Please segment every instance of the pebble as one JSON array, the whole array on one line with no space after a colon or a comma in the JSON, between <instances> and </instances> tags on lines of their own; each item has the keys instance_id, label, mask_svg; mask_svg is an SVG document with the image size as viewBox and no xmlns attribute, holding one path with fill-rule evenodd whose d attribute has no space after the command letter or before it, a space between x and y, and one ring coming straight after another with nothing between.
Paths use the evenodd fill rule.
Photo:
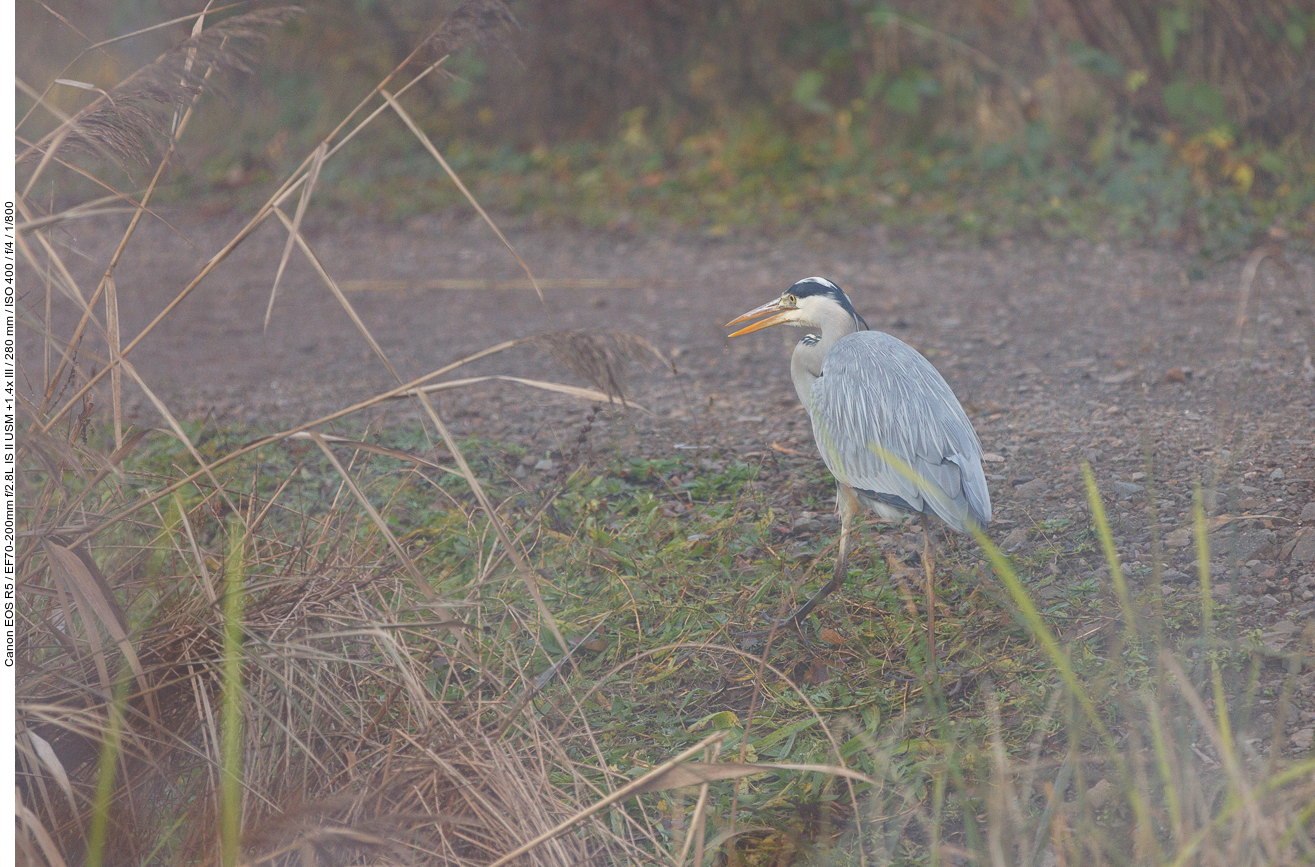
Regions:
<instances>
[{"instance_id":1,"label":"pebble","mask_svg":"<svg viewBox=\"0 0 1315 867\"><path fill-rule=\"evenodd\" d=\"M822 523L815 518L810 516L798 518L792 525L792 531L797 534L812 534L822 531Z\"/></svg>"},{"instance_id":2,"label":"pebble","mask_svg":"<svg viewBox=\"0 0 1315 867\"><path fill-rule=\"evenodd\" d=\"M1292 560L1297 563L1306 564L1315 563L1315 528L1306 528L1300 532L1290 555Z\"/></svg>"},{"instance_id":3,"label":"pebble","mask_svg":"<svg viewBox=\"0 0 1315 867\"><path fill-rule=\"evenodd\" d=\"M1036 499L1040 498L1046 494L1048 490L1048 484L1043 480L1038 478L1027 482L1014 488L1014 494L1019 499Z\"/></svg>"},{"instance_id":4,"label":"pebble","mask_svg":"<svg viewBox=\"0 0 1315 867\"><path fill-rule=\"evenodd\" d=\"M1107 779L1101 779L1089 788L1087 792L1087 797L1091 805L1095 809L1100 809L1106 801L1112 785Z\"/></svg>"},{"instance_id":5,"label":"pebble","mask_svg":"<svg viewBox=\"0 0 1315 867\"><path fill-rule=\"evenodd\" d=\"M1298 731L1292 735L1291 740L1292 745L1295 750L1308 751L1315 742L1315 729L1311 728L1307 728Z\"/></svg>"},{"instance_id":6,"label":"pebble","mask_svg":"<svg viewBox=\"0 0 1315 867\"><path fill-rule=\"evenodd\" d=\"M1311 501L1304 506L1300 514L1300 520L1304 522L1315 522L1315 501Z\"/></svg>"},{"instance_id":7,"label":"pebble","mask_svg":"<svg viewBox=\"0 0 1315 867\"><path fill-rule=\"evenodd\" d=\"M1168 534L1165 538L1165 544L1171 547L1180 548L1186 547L1193 543L1192 532L1189 528L1181 528Z\"/></svg>"},{"instance_id":8,"label":"pebble","mask_svg":"<svg viewBox=\"0 0 1315 867\"><path fill-rule=\"evenodd\" d=\"M1030 535L1027 529L1022 527L1018 527L1011 531L1003 540L1000 547L1006 552L1012 553L1021 548L1028 540Z\"/></svg>"},{"instance_id":9,"label":"pebble","mask_svg":"<svg viewBox=\"0 0 1315 867\"><path fill-rule=\"evenodd\" d=\"M1275 468L1269 475L1269 479L1276 481L1282 480L1285 475L1282 468Z\"/></svg>"},{"instance_id":10,"label":"pebble","mask_svg":"<svg viewBox=\"0 0 1315 867\"><path fill-rule=\"evenodd\" d=\"M1161 574L1161 578L1162 582L1175 583L1188 583L1192 581L1193 577L1179 570L1173 569L1166 569Z\"/></svg>"},{"instance_id":11,"label":"pebble","mask_svg":"<svg viewBox=\"0 0 1315 867\"><path fill-rule=\"evenodd\" d=\"M1266 556L1266 552L1274 552L1277 548L1277 536L1272 530L1261 528L1240 529L1234 525L1229 525L1210 533L1209 540L1211 555L1222 557L1231 556L1243 561L1255 559L1259 556Z\"/></svg>"},{"instance_id":12,"label":"pebble","mask_svg":"<svg viewBox=\"0 0 1315 867\"><path fill-rule=\"evenodd\" d=\"M1142 492L1143 486L1130 482L1116 481L1112 483L1113 491L1122 499L1126 499Z\"/></svg>"}]
</instances>

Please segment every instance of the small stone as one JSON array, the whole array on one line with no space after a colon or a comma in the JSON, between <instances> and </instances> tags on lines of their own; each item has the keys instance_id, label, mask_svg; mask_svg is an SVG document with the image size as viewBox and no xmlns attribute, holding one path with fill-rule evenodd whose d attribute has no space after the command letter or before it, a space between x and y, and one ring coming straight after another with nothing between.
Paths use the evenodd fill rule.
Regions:
<instances>
[{"instance_id":1,"label":"small stone","mask_svg":"<svg viewBox=\"0 0 1315 867\"><path fill-rule=\"evenodd\" d=\"M1091 805L1095 809L1100 809L1105 803L1108 797L1112 785L1107 779L1101 779L1089 788L1087 792L1087 798Z\"/></svg>"},{"instance_id":2,"label":"small stone","mask_svg":"<svg viewBox=\"0 0 1315 867\"><path fill-rule=\"evenodd\" d=\"M1176 548L1182 548L1186 547L1192 543L1192 531L1188 528L1181 528L1166 535L1165 540L1165 545Z\"/></svg>"},{"instance_id":3,"label":"small stone","mask_svg":"<svg viewBox=\"0 0 1315 867\"><path fill-rule=\"evenodd\" d=\"M1309 751L1315 741L1315 728L1305 728L1294 733L1290 739L1294 749L1304 752Z\"/></svg>"},{"instance_id":4,"label":"small stone","mask_svg":"<svg viewBox=\"0 0 1315 867\"><path fill-rule=\"evenodd\" d=\"M1305 528L1298 535L1290 556L1295 563L1310 564L1315 563L1315 528Z\"/></svg>"},{"instance_id":5,"label":"small stone","mask_svg":"<svg viewBox=\"0 0 1315 867\"><path fill-rule=\"evenodd\" d=\"M1243 510L1250 511L1258 508L1261 506L1261 502L1257 499L1253 497L1244 497L1238 500L1238 507Z\"/></svg>"},{"instance_id":6,"label":"small stone","mask_svg":"<svg viewBox=\"0 0 1315 867\"><path fill-rule=\"evenodd\" d=\"M558 465L555 461L546 458L535 462L534 469L538 471L550 472L557 469Z\"/></svg>"},{"instance_id":7,"label":"small stone","mask_svg":"<svg viewBox=\"0 0 1315 867\"><path fill-rule=\"evenodd\" d=\"M1187 375L1183 368L1179 366L1175 366L1168 369L1163 376L1163 381L1167 383L1181 383L1186 381Z\"/></svg>"},{"instance_id":8,"label":"small stone","mask_svg":"<svg viewBox=\"0 0 1315 867\"><path fill-rule=\"evenodd\" d=\"M1261 636L1261 643L1273 653L1283 653L1288 647L1298 629L1292 620L1282 620L1273 625L1270 629Z\"/></svg>"},{"instance_id":9,"label":"small stone","mask_svg":"<svg viewBox=\"0 0 1315 867\"><path fill-rule=\"evenodd\" d=\"M822 531L822 523L810 514L810 515L797 519L792 526L792 531L797 534L810 534Z\"/></svg>"},{"instance_id":10,"label":"small stone","mask_svg":"<svg viewBox=\"0 0 1315 867\"><path fill-rule=\"evenodd\" d=\"M1038 478L1027 482L1014 488L1014 494L1019 499L1039 499L1047 493L1048 489L1047 483L1043 480Z\"/></svg>"},{"instance_id":11,"label":"small stone","mask_svg":"<svg viewBox=\"0 0 1315 867\"><path fill-rule=\"evenodd\" d=\"M1120 499L1127 499L1142 492L1143 488L1142 486L1131 482L1115 481L1112 485L1113 490Z\"/></svg>"},{"instance_id":12,"label":"small stone","mask_svg":"<svg viewBox=\"0 0 1315 867\"><path fill-rule=\"evenodd\" d=\"M1266 594L1260 598L1260 605L1265 608L1273 608L1279 606L1279 601L1273 594Z\"/></svg>"},{"instance_id":13,"label":"small stone","mask_svg":"<svg viewBox=\"0 0 1315 867\"><path fill-rule=\"evenodd\" d=\"M1011 553L1020 549L1029 539L1030 534L1026 528L1018 527L1011 531L1004 539L1001 544L1001 548L1005 551Z\"/></svg>"},{"instance_id":14,"label":"small stone","mask_svg":"<svg viewBox=\"0 0 1315 867\"><path fill-rule=\"evenodd\" d=\"M1311 501L1306 504L1301 511L1299 519L1303 522L1315 522L1315 501Z\"/></svg>"},{"instance_id":15,"label":"small stone","mask_svg":"<svg viewBox=\"0 0 1315 867\"><path fill-rule=\"evenodd\" d=\"M1277 552L1277 536L1272 530L1260 528L1240 529L1235 524L1226 526L1210 534L1209 541L1211 555L1221 557L1233 557L1244 562L1249 560L1267 556Z\"/></svg>"},{"instance_id":16,"label":"small stone","mask_svg":"<svg viewBox=\"0 0 1315 867\"><path fill-rule=\"evenodd\" d=\"M1192 576L1179 570L1173 569L1166 569L1161 574L1161 578L1162 582L1178 584L1184 584L1189 583L1193 580Z\"/></svg>"},{"instance_id":17,"label":"small stone","mask_svg":"<svg viewBox=\"0 0 1315 867\"><path fill-rule=\"evenodd\" d=\"M1284 479L1284 471L1280 468L1275 468L1269 475L1270 480L1278 481Z\"/></svg>"},{"instance_id":18,"label":"small stone","mask_svg":"<svg viewBox=\"0 0 1315 867\"><path fill-rule=\"evenodd\" d=\"M999 454L990 452L986 452L981 455L982 461L989 463L1001 463L1005 461L1005 457Z\"/></svg>"}]
</instances>

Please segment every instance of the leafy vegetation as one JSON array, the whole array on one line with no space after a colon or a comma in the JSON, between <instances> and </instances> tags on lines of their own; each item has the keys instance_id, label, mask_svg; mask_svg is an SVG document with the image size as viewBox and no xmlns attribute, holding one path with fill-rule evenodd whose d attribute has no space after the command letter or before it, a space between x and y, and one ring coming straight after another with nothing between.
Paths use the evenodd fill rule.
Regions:
<instances>
[{"instance_id":1,"label":"leafy vegetation","mask_svg":"<svg viewBox=\"0 0 1315 867\"><path fill-rule=\"evenodd\" d=\"M1315 18L1280 0L1244 5L1231 0L1123 0L1110 6L1105 24L1093 21L1086 4L876 3L767 4L750 13L734 0L691 5L676 16L601 0L513 4L518 23L482 8L479 43L455 50L443 65L454 77L410 92L404 102L485 204L505 214L612 228L674 226L720 235L740 231L846 230L879 224L978 243L1016 236L1118 236L1186 245L1209 256L1234 255L1270 237L1292 237L1308 247L1315 238L1315 162L1309 80L1315 73ZM235 195L243 203L275 178L285 176L371 84L409 54L437 23L429 3L320 6L285 27L254 84L235 83L246 107L236 127L216 114L188 149L192 170L164 194L174 200ZM464 203L398 124L375 128L348 161L328 165L319 194L341 207L393 220ZM100 59L96 68L71 72L101 87L112 72ZM36 23L63 40L67 30L35 11Z\"/></svg>"},{"instance_id":2,"label":"leafy vegetation","mask_svg":"<svg viewBox=\"0 0 1315 867\"><path fill-rule=\"evenodd\" d=\"M1288 766L1249 752L1243 733L1254 704L1257 668L1270 663L1265 648L1216 634L1212 622L1228 615L1210 596L1164 598L1150 573L1119 581L1059 581L1047 564L1097 556L1111 543L1098 510L1094 527L1047 526L1054 544L1012 564L986 543L990 563L960 544L938 557L937 669L928 669L926 607L916 549L882 560L868 543L853 558L850 588L813 616L814 651L790 631L744 639L765 617L780 616L825 568L827 552L779 521L760 478L769 468L715 453L654 459L608 453L548 471L530 485L513 481L523 450L477 439L460 445L541 581L538 590L571 648L568 655L542 627L526 584L512 571L498 570L499 546L462 478L405 457L408 448L424 454L424 432L391 429L382 454L339 453L363 496L386 507L387 523L439 598L467 613L475 657L425 647L426 606L393 577L373 592L408 637L409 653L427 658L416 699L490 713L493 683L530 683L527 710L561 750L550 783L606 787L615 770L652 768L715 733L724 758L802 766L846 765L864 776L852 787L822 771L761 770L743 780L711 784L706 798L670 789L616 805L607 824L622 839L646 827L650 858L671 858L696 826L723 863L760 864L868 856L909 865L984 850L994 834L1022 859L1044 842L1066 858L1150 864L1223 844L1241 803L1266 804L1276 825L1247 839L1245 859L1287 858L1310 847L1295 813L1309 797L1310 762ZM138 642L176 618L181 584L196 562L189 550L208 551L212 574L247 568L246 669L274 663L261 614L295 562L331 564L340 550L366 570L356 581L376 582L385 550L378 525L342 505L343 477L322 452L294 441L226 462L178 491L185 509L165 518L164 533L144 522L128 528L96 559L107 574L131 572L131 563L154 562L147 579L123 587ZM88 512L104 512L124 495L150 498L174 480L192 452L177 439L153 433L123 462L124 486L83 500ZM391 666L387 644L356 646L353 629L312 630L305 639L336 645L368 669ZM249 431L188 426L197 453L210 464L249 439ZM232 497L240 512L263 514L244 565L233 566L237 523L217 504ZM1190 751L1205 744L1235 775L1202 778ZM259 765L272 745L249 735L242 746ZM1203 714L1202 686L1223 715Z\"/></svg>"},{"instance_id":3,"label":"leafy vegetation","mask_svg":"<svg viewBox=\"0 0 1315 867\"><path fill-rule=\"evenodd\" d=\"M766 476L781 468L704 449L697 457L573 453L528 463L520 445L456 440L417 379L356 406L273 433L179 422L125 358L174 305L125 344L111 263L74 317L43 317L35 291L24 316L48 363L24 367L19 465L17 667L20 855L27 863L282 862L370 863L431 858L453 864L712 863L722 864L995 862L1269 864L1310 862L1314 763L1284 755L1284 713L1307 657L1230 634L1211 589L1204 514L1198 506L1199 596L1164 595L1154 568L1124 575L1091 478L1090 520L1061 519L1042 526L1049 545L1012 562L984 538L941 545L932 581L910 538L857 552L848 589L812 617L812 649L795 633L753 632L826 574L826 531L782 522ZM863 98L910 122L896 148L860 136L881 118L840 101L848 26L808 30L829 45L785 91L812 133L783 132L767 111L744 110L710 132L677 132L681 118L626 112L617 140L521 151L456 147L446 163L400 102L438 67L389 72L320 142L177 298L179 302L262 221L277 217L290 234L279 272L292 253L315 185L360 202L383 192L398 214L421 202L395 140L348 141L390 111L446 173L466 169L493 200L528 190L521 207L541 212L557 200L600 222L643 213L721 232L770 218L782 226L842 224L840 214L900 214L995 238L997 194L1042 231L1071 231L1099 218L1166 232L1193 225L1221 250L1308 206L1298 148L1266 150L1210 124L1231 105L1191 82L1163 97L1179 124L1205 117L1201 129L1150 136L1131 107L1089 161L1065 165L1055 126L1032 119L991 147L921 123L926 108L949 93L943 68L893 64ZM212 66L236 65L229 35L252 40L293 13L277 10L198 31L146 68L147 93L112 83L54 127L31 135L31 150L61 158L29 160L19 205L26 271L80 299L49 227L91 209L41 213L44 190L78 190L59 148L72 135L150 160L152 136L167 140L158 179L190 123ZM1263 666L1287 670L1268 737L1249 730ZM368 428L361 414L393 396L416 401L426 426ZM125 376L151 398L163 427L134 431L121 412ZM1159 54L1171 62L1195 31L1172 7L1160 20ZM936 39L942 32L878 7L860 25ZM1084 58L1136 92L1155 76L1104 53ZM596 370L617 360L607 337L575 333L568 342ZM792 481L800 502L824 504L830 486L817 467ZM112 195L140 218L157 189ZM88 396L102 383L110 406L97 413ZM382 363L394 370L379 342L354 319ZM1305 45L1290 23L1278 32L1299 52ZM399 168L382 190L358 182ZM498 23L502 6L465 6Z\"/></svg>"}]
</instances>

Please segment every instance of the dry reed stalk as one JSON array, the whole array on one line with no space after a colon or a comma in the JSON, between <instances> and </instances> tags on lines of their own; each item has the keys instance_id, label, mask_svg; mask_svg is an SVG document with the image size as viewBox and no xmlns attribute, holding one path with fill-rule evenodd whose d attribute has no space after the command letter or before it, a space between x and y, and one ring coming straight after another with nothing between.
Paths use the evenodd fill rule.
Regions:
<instances>
[{"instance_id":1,"label":"dry reed stalk","mask_svg":"<svg viewBox=\"0 0 1315 867\"><path fill-rule=\"evenodd\" d=\"M106 152L123 165L143 162L152 142L175 133L178 116L201 91L212 70L248 72L252 47L265 39L267 28L284 24L300 13L299 7L287 6L233 16L203 30L204 13L197 16L192 36L144 66L45 135L16 157L20 163L36 153L50 155L58 138L68 148L98 155Z\"/></svg>"}]
</instances>

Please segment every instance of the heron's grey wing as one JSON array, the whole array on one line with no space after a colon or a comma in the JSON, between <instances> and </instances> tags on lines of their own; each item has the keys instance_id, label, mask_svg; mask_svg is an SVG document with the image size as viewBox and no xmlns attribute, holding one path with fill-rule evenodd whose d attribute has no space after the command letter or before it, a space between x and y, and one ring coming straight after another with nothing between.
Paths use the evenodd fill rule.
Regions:
<instances>
[{"instance_id":1,"label":"heron's grey wing","mask_svg":"<svg viewBox=\"0 0 1315 867\"><path fill-rule=\"evenodd\" d=\"M981 460L981 446L968 418L946 382L925 358L894 336L866 330L839 339L825 357L821 376L813 383L810 412L818 445L826 464L837 479L880 500L899 498L916 510L933 512L954 528L966 532L970 522L984 527L990 521L991 507ZM900 461L920 478L915 480L896 466Z\"/></svg>"}]
</instances>

